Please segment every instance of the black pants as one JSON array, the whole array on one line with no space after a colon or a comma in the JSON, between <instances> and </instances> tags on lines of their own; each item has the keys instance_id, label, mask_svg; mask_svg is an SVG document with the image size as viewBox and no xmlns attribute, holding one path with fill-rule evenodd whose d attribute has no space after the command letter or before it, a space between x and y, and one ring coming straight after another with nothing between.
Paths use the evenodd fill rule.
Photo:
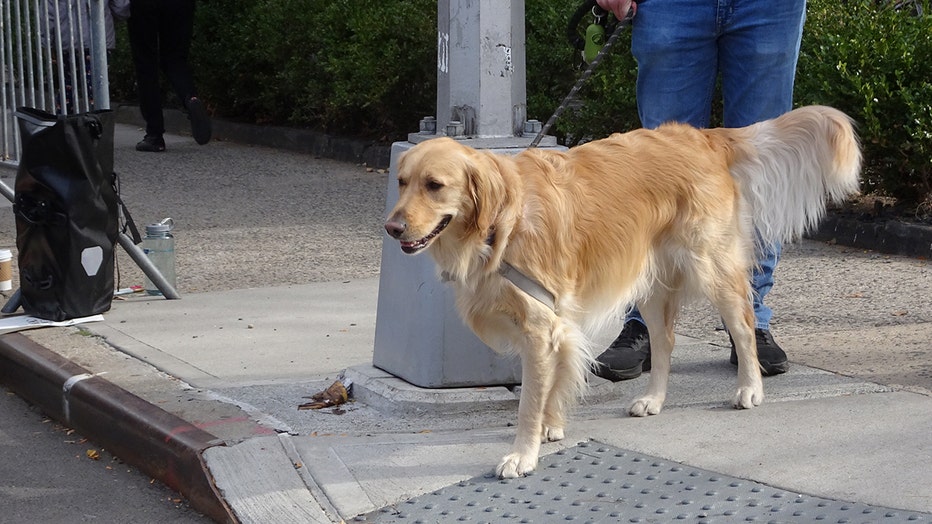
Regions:
<instances>
[{"instance_id":1,"label":"black pants","mask_svg":"<svg viewBox=\"0 0 932 524\"><path fill-rule=\"evenodd\" d=\"M131 16L128 23L131 50L135 66L140 109L146 124L146 134L161 135L165 132L159 79L159 68L163 70L172 87L183 103L197 94L188 60L193 30L195 2L191 0L131 0Z\"/></svg>"}]
</instances>

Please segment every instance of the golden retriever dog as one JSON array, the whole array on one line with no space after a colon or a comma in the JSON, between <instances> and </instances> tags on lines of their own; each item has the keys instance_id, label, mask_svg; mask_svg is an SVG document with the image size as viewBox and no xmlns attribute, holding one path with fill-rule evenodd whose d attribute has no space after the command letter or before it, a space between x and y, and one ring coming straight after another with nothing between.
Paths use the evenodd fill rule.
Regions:
<instances>
[{"instance_id":1,"label":"golden retriever dog","mask_svg":"<svg viewBox=\"0 0 932 524\"><path fill-rule=\"evenodd\" d=\"M496 474L504 478L521 476L536 468L541 443L563 439L567 408L585 389L593 358L587 336L635 303L646 321L651 343L651 370L646 392L629 407L630 416L659 414L665 399L674 340L674 319L686 299L705 295L717 309L734 341L739 362L735 408L753 408L763 400L762 377L757 358L749 279L757 244L791 241L816 225L825 212L826 200L840 201L858 191L861 154L850 119L836 109L811 105L742 129L697 129L680 123L614 135L564 151L528 149L512 157L474 149L447 137L418 143L398 159L399 197L384 226L408 255L428 250L445 278L454 287L458 312L478 337L495 351L520 355L522 379L516 436L512 449L499 463Z\"/></svg>"}]
</instances>

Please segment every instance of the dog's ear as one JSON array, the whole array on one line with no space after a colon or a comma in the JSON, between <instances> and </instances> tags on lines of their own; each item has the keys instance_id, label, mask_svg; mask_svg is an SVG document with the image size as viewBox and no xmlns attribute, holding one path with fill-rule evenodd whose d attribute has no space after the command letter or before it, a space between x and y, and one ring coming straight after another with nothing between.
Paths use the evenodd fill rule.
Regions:
<instances>
[{"instance_id":1,"label":"dog's ear","mask_svg":"<svg viewBox=\"0 0 932 524\"><path fill-rule=\"evenodd\" d=\"M473 204L474 212L472 219L478 234L485 235L490 234L504 202L507 192L499 164L491 153L478 151L467 159L465 165L469 194Z\"/></svg>"}]
</instances>

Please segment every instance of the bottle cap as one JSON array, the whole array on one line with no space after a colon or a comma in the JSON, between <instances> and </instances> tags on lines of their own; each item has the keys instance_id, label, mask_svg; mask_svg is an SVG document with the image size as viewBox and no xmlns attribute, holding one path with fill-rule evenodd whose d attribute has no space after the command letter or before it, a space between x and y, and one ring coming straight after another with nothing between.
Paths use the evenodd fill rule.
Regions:
<instances>
[{"instance_id":1,"label":"bottle cap","mask_svg":"<svg viewBox=\"0 0 932 524\"><path fill-rule=\"evenodd\" d=\"M155 235L162 234L170 232L173 228L174 224L172 218L164 218L160 223L146 225L146 231L147 235L151 234Z\"/></svg>"}]
</instances>

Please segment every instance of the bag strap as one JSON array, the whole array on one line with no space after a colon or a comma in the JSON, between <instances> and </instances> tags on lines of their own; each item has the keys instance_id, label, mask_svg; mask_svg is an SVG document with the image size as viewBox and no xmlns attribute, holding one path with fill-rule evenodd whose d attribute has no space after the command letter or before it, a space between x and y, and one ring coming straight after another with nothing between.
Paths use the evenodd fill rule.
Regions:
<instances>
[{"instance_id":1,"label":"bag strap","mask_svg":"<svg viewBox=\"0 0 932 524\"><path fill-rule=\"evenodd\" d=\"M120 192L119 176L115 171L112 176L112 185L116 196L117 202L120 207L121 212L124 222L122 231L124 234L129 230L133 243L139 245L142 241L139 231L125 203L121 197Z\"/></svg>"}]
</instances>

